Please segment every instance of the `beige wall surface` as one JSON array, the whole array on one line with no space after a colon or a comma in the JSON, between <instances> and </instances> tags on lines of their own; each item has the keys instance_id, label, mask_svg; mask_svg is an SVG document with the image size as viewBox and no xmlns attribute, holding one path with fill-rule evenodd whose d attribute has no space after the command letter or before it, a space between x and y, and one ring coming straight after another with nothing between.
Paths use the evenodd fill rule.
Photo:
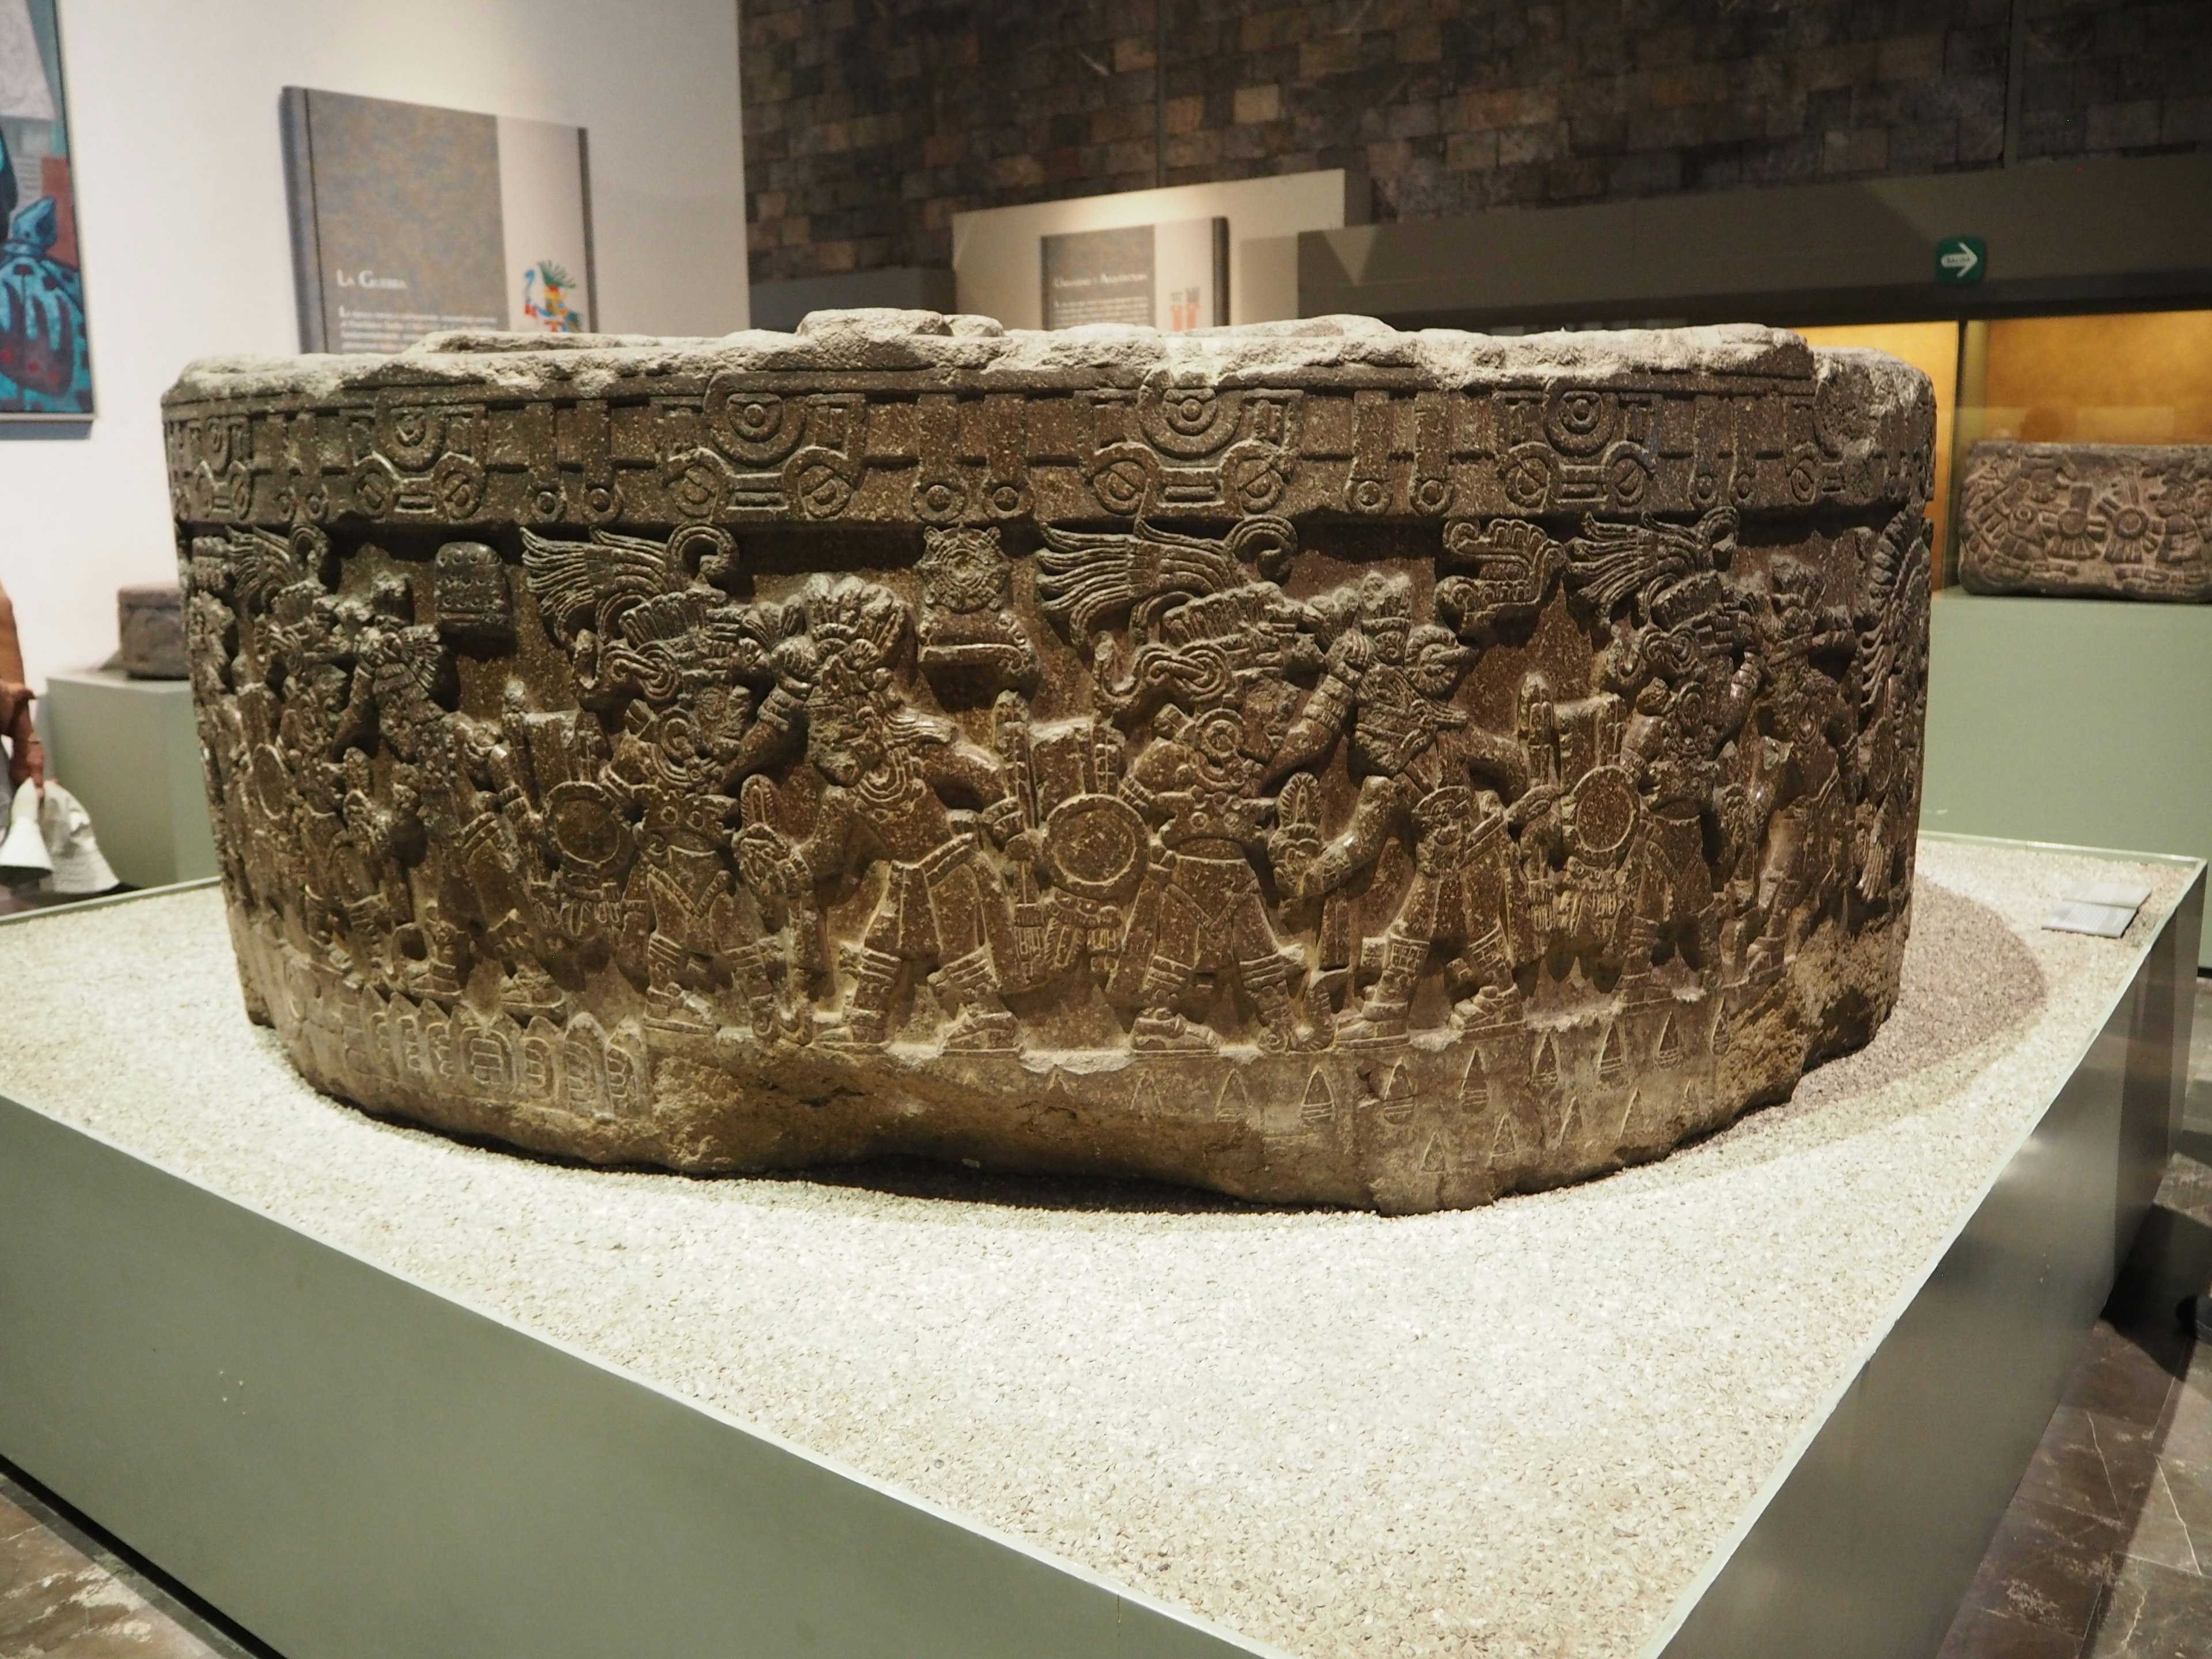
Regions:
<instances>
[{"instance_id":1,"label":"beige wall surface","mask_svg":"<svg viewBox=\"0 0 2212 1659\"><path fill-rule=\"evenodd\" d=\"M296 352L298 337L279 126L279 89L288 84L585 126L589 131L599 324L606 330L718 335L748 321L737 22L731 0L662 0L638 8L580 0L68 0L59 10L98 419L74 436L54 426L0 425L0 576L16 604L30 680L100 662L115 648L117 586L174 579L174 556L157 399L189 359L214 354Z\"/></svg>"},{"instance_id":2,"label":"beige wall surface","mask_svg":"<svg viewBox=\"0 0 2212 1659\"><path fill-rule=\"evenodd\" d=\"M994 317L1009 327L1042 327L1042 236L1062 233L1224 216L1230 221L1231 323L1290 319L1298 315L1297 235L1302 231L1340 228L1347 222L1347 174L1340 169L1040 203L952 216L952 259L962 312Z\"/></svg>"},{"instance_id":3,"label":"beige wall surface","mask_svg":"<svg viewBox=\"0 0 2212 1659\"><path fill-rule=\"evenodd\" d=\"M2142 444L2212 443L2212 310L1996 319L1988 324L1986 404L1978 436L2039 441Z\"/></svg>"}]
</instances>

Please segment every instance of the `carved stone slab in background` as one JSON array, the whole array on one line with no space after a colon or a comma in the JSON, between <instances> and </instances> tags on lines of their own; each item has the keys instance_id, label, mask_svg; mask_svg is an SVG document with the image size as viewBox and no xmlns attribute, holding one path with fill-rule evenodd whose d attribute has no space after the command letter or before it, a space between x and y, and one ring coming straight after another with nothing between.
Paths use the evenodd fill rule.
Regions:
<instances>
[{"instance_id":1,"label":"carved stone slab in background","mask_svg":"<svg viewBox=\"0 0 2212 1659\"><path fill-rule=\"evenodd\" d=\"M197 703L245 994L312 1081L373 1109L582 1158L731 1171L913 1152L999 1167L1144 1174L1255 1197L1417 1210L1467 1205L1645 1159L1791 1089L1806 1065L1865 1041L1893 1002L1908 918L1925 678L1930 392L1903 364L1752 328L1494 339L1334 319L1164 337L1142 329L1008 335L984 319L877 311L706 342L448 335L397 357L199 363L166 400Z\"/></svg>"},{"instance_id":2,"label":"carved stone slab in background","mask_svg":"<svg viewBox=\"0 0 2212 1659\"><path fill-rule=\"evenodd\" d=\"M1968 455L1962 488L1960 575L1962 585L1975 592L2094 596L2188 602L2212 602L2212 447L2038 444L1990 441L1976 445Z\"/></svg>"}]
</instances>

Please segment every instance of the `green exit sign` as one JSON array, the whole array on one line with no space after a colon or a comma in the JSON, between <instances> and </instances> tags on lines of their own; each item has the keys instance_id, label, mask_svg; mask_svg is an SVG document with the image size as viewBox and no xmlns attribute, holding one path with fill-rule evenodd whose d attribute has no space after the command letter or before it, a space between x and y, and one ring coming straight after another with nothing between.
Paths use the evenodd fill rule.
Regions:
<instances>
[{"instance_id":1,"label":"green exit sign","mask_svg":"<svg viewBox=\"0 0 2212 1659\"><path fill-rule=\"evenodd\" d=\"M1986 270L1987 255L1984 240L1978 236L1960 235L1944 238L1936 244L1935 259L1935 280L1941 285L1968 285L1981 283Z\"/></svg>"}]
</instances>

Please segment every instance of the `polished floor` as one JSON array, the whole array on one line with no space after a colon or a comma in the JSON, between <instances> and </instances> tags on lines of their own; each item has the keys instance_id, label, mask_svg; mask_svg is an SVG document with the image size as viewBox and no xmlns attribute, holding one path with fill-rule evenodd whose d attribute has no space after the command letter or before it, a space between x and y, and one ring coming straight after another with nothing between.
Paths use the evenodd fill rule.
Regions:
<instances>
[{"instance_id":1,"label":"polished floor","mask_svg":"<svg viewBox=\"0 0 2212 1659\"><path fill-rule=\"evenodd\" d=\"M18 1481L0 1472L0 1659L254 1659L266 1651L240 1644Z\"/></svg>"},{"instance_id":2,"label":"polished floor","mask_svg":"<svg viewBox=\"0 0 2212 1659\"><path fill-rule=\"evenodd\" d=\"M1942 1650L1941 1659L2212 1659L2212 1343L2192 1342L2174 1316L2179 1298L2212 1287L2212 1133L2185 1135L2142 1236L2084 1351ZM2191 1120L2212 1123L2212 980L2199 978L2191 1058Z\"/></svg>"},{"instance_id":3,"label":"polished floor","mask_svg":"<svg viewBox=\"0 0 2212 1659\"><path fill-rule=\"evenodd\" d=\"M2192 1342L2173 1316L2179 1297L2212 1286L2212 1133L2186 1134L2160 1188L2159 1201L1968 1592L1939 1659L2212 1659L2212 1343ZM0 1659L274 1659L268 1650L224 1630L0 1468ZM2212 1124L2212 979L2198 979L2191 1062L2191 1119Z\"/></svg>"}]
</instances>

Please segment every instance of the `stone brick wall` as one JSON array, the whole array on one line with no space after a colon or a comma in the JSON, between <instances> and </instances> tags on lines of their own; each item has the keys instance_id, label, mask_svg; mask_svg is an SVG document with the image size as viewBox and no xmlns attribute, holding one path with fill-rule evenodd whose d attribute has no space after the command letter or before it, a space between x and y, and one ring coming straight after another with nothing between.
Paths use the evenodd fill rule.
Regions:
<instances>
[{"instance_id":1,"label":"stone brick wall","mask_svg":"<svg viewBox=\"0 0 2212 1659\"><path fill-rule=\"evenodd\" d=\"M957 210L1152 186L1162 170L1170 184L1346 166L1370 175L1377 218L1422 217L1669 192L1917 173L2004 164L2010 97L2014 161L2212 149L2212 3L2189 0L1183 0L1170 5L1164 75L1149 0L740 0L752 277L757 282L950 261L950 216Z\"/></svg>"}]
</instances>

